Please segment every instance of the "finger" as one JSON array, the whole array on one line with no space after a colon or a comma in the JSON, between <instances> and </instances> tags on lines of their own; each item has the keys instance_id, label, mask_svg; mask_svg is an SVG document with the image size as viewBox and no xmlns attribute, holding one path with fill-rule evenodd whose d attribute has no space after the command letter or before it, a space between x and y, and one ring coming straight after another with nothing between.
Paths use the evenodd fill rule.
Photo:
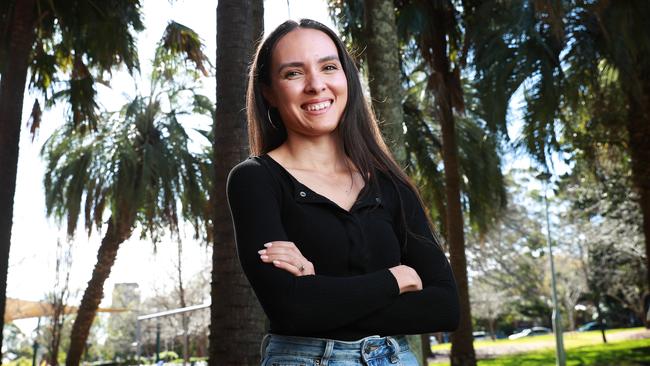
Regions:
<instances>
[{"instance_id":1,"label":"finger","mask_svg":"<svg viewBox=\"0 0 650 366\"><path fill-rule=\"evenodd\" d=\"M289 263L297 268L301 268L303 262L301 260L289 255L267 255L265 260L264 258L261 259L265 262L269 262L278 261Z\"/></svg>"},{"instance_id":2,"label":"finger","mask_svg":"<svg viewBox=\"0 0 650 366\"><path fill-rule=\"evenodd\" d=\"M278 254L292 255L298 258L300 258L304 259L304 257L297 248L293 247L294 248L275 246L271 246L266 249L264 249L257 252L260 254L265 254L269 255Z\"/></svg>"},{"instance_id":3,"label":"finger","mask_svg":"<svg viewBox=\"0 0 650 366\"><path fill-rule=\"evenodd\" d=\"M289 250L295 254L295 255L303 257L302 256L302 254L295 244L295 243L288 241L275 241L264 244L264 246L267 250L272 249L278 249L283 248L281 249Z\"/></svg>"},{"instance_id":4,"label":"finger","mask_svg":"<svg viewBox=\"0 0 650 366\"><path fill-rule=\"evenodd\" d=\"M297 267L292 264L285 262L276 260L272 262L275 267L285 270L289 272L295 276L301 276L302 274Z\"/></svg>"},{"instance_id":5,"label":"finger","mask_svg":"<svg viewBox=\"0 0 650 366\"><path fill-rule=\"evenodd\" d=\"M263 245L268 248L275 246L276 247L291 248L295 248L297 249L296 245L292 242L288 241L273 241Z\"/></svg>"}]
</instances>

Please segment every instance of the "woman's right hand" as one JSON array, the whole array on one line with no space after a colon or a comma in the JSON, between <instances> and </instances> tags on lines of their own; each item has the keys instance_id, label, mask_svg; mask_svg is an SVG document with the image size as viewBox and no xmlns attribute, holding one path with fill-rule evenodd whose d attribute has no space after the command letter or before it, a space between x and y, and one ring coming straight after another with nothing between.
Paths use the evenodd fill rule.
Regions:
<instances>
[{"instance_id":1,"label":"woman's right hand","mask_svg":"<svg viewBox=\"0 0 650 366\"><path fill-rule=\"evenodd\" d=\"M399 265L389 269L393 275L396 279L399 287L400 293L420 291L423 287L421 278L413 268L405 265Z\"/></svg>"}]
</instances>

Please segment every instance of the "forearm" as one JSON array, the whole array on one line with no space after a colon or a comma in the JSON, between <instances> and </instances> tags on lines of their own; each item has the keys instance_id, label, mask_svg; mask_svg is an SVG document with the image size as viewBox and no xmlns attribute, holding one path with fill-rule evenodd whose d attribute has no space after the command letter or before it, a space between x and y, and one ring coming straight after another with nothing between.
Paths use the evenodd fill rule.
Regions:
<instances>
[{"instance_id":1,"label":"forearm","mask_svg":"<svg viewBox=\"0 0 650 366\"><path fill-rule=\"evenodd\" d=\"M255 285L256 291L263 306L273 323L282 325L284 331L299 334L321 332L346 326L390 304L398 296L399 290L394 279L388 269L363 275L348 277L334 277L314 275L297 277L290 275L288 286L271 286L276 290L268 291L271 287Z\"/></svg>"},{"instance_id":2,"label":"forearm","mask_svg":"<svg viewBox=\"0 0 650 366\"><path fill-rule=\"evenodd\" d=\"M459 313L458 299L455 285L451 284L447 286L428 287L416 292L410 292L400 295L388 305L353 323L352 327L371 332L375 332L383 335L406 334L418 334L442 331L454 331L458 325Z\"/></svg>"}]
</instances>

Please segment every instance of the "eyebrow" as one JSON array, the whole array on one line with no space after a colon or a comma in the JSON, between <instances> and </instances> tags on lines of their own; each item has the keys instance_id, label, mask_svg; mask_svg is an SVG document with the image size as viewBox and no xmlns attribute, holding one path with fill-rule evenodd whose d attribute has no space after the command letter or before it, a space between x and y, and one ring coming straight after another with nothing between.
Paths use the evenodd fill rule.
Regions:
<instances>
[{"instance_id":1,"label":"eyebrow","mask_svg":"<svg viewBox=\"0 0 650 366\"><path fill-rule=\"evenodd\" d=\"M281 72L284 68L291 67L300 67L304 66L304 62L288 62L290 63L285 63L280 65L277 72ZM323 63L325 62L334 60L339 61L338 55L328 55L330 56L325 56L319 59L318 59L317 63Z\"/></svg>"}]
</instances>

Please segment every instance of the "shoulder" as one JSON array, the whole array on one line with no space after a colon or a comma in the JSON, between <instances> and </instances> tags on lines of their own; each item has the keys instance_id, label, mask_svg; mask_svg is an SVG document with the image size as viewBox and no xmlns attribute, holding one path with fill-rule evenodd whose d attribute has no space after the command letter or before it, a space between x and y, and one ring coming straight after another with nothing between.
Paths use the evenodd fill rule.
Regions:
<instances>
[{"instance_id":1,"label":"shoulder","mask_svg":"<svg viewBox=\"0 0 650 366\"><path fill-rule=\"evenodd\" d=\"M239 191L243 193L257 191L264 191L269 192L269 190L277 194L283 191L286 184L282 179L276 168L263 156L252 156L241 162L231 169L227 181L227 188L228 192Z\"/></svg>"},{"instance_id":2,"label":"shoulder","mask_svg":"<svg viewBox=\"0 0 650 366\"><path fill-rule=\"evenodd\" d=\"M249 187L273 185L275 184L275 180L272 176L269 168L264 161L262 157L254 156L255 157L250 157L233 167L228 175L227 186L229 190L234 187Z\"/></svg>"},{"instance_id":3,"label":"shoulder","mask_svg":"<svg viewBox=\"0 0 650 366\"><path fill-rule=\"evenodd\" d=\"M261 178L265 178L268 174L267 170L263 165L261 157L250 157L245 160L239 163L230 170L228 181L235 180L241 180Z\"/></svg>"}]
</instances>

